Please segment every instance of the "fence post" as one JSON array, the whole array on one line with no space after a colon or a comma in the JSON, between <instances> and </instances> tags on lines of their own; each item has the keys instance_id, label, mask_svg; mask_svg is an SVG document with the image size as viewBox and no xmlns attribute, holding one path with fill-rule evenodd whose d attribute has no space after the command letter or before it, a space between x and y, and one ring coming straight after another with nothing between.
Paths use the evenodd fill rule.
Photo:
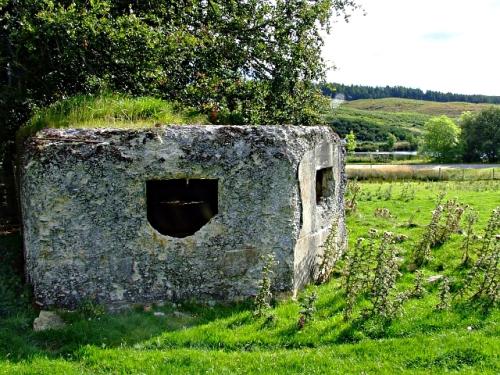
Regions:
<instances>
[{"instance_id":1,"label":"fence post","mask_svg":"<svg viewBox=\"0 0 500 375\"><path fill-rule=\"evenodd\" d=\"M495 169L493 166L492 171L492 180L495 180Z\"/></svg>"},{"instance_id":2,"label":"fence post","mask_svg":"<svg viewBox=\"0 0 500 375\"><path fill-rule=\"evenodd\" d=\"M441 167L439 167L438 178L440 181L441 179Z\"/></svg>"}]
</instances>

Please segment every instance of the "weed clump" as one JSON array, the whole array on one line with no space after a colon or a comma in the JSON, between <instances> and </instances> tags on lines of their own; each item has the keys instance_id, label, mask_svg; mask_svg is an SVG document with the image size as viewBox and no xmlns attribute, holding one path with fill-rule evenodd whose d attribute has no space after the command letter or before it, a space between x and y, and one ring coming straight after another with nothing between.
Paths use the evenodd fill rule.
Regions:
<instances>
[{"instance_id":1,"label":"weed clump","mask_svg":"<svg viewBox=\"0 0 500 375\"><path fill-rule=\"evenodd\" d=\"M254 311L254 316L259 317L263 316L270 310L271 306L270 304L272 299L271 282L272 282L271 278L273 273L273 269L276 263L274 255L270 254L262 258L263 264L262 274L260 282L258 294L256 295L254 303L255 306Z\"/></svg>"},{"instance_id":2,"label":"weed clump","mask_svg":"<svg viewBox=\"0 0 500 375\"><path fill-rule=\"evenodd\" d=\"M478 213L469 207L465 214L466 227L465 228L464 239L462 243L462 249L463 253L462 260L462 265L466 266L469 264L470 260L471 247L472 247L474 243L478 238L474 231L473 226L477 223L478 219Z\"/></svg>"},{"instance_id":3,"label":"weed clump","mask_svg":"<svg viewBox=\"0 0 500 375\"><path fill-rule=\"evenodd\" d=\"M376 258L376 263L375 274L371 288L370 299L372 305L371 314L385 318L392 318L396 314L406 298L403 294L399 294L394 298L392 298L393 292L395 291L397 278L402 274L399 271L399 265L397 261L397 250L395 246L394 234L390 232L385 232L382 237Z\"/></svg>"},{"instance_id":4,"label":"weed clump","mask_svg":"<svg viewBox=\"0 0 500 375\"><path fill-rule=\"evenodd\" d=\"M425 287L424 286L424 275L422 271L421 270L417 270L415 274L414 288L412 293L412 297L417 298L421 298L425 295L426 291Z\"/></svg>"},{"instance_id":5,"label":"weed clump","mask_svg":"<svg viewBox=\"0 0 500 375\"><path fill-rule=\"evenodd\" d=\"M405 202L407 202L411 201L415 199L416 193L415 189L411 183L404 183L402 189L400 193L399 199Z\"/></svg>"},{"instance_id":6,"label":"weed clump","mask_svg":"<svg viewBox=\"0 0 500 375\"><path fill-rule=\"evenodd\" d=\"M356 212L357 208L358 201L358 197L361 191L361 187L357 180L349 180L347 186L346 193L346 197L348 198L345 203L345 210L347 214L350 214Z\"/></svg>"},{"instance_id":7,"label":"weed clump","mask_svg":"<svg viewBox=\"0 0 500 375\"><path fill-rule=\"evenodd\" d=\"M440 285L439 296L439 301L437 305L436 306L436 310L447 310L450 308L451 304L451 299L450 288L449 279L446 277L444 277Z\"/></svg>"},{"instance_id":8,"label":"weed clump","mask_svg":"<svg viewBox=\"0 0 500 375\"><path fill-rule=\"evenodd\" d=\"M389 209L385 208L376 208L374 212L374 216L376 217L383 218L389 219L387 218L392 218L392 215Z\"/></svg>"},{"instance_id":9,"label":"weed clump","mask_svg":"<svg viewBox=\"0 0 500 375\"><path fill-rule=\"evenodd\" d=\"M370 238L367 246L365 238L358 238L354 249L346 255L346 265L344 271L344 287L346 298L345 307L343 311L343 317L345 321L349 320L355 307L358 296L369 289L371 275L370 274L372 257L374 250L374 242L377 235L378 234L376 230L370 230L369 234Z\"/></svg>"},{"instance_id":10,"label":"weed clump","mask_svg":"<svg viewBox=\"0 0 500 375\"><path fill-rule=\"evenodd\" d=\"M103 305L102 305L98 303L93 299L87 298L82 301L78 307L78 311L84 316L90 320L93 319L99 319L103 316L105 315L106 311Z\"/></svg>"},{"instance_id":11,"label":"weed clump","mask_svg":"<svg viewBox=\"0 0 500 375\"><path fill-rule=\"evenodd\" d=\"M432 217L430 222L425 229L421 239L415 250L414 255L414 263L419 267L425 263L430 260L431 254L431 248L435 242L438 230L439 221L443 212L443 207L438 204L436 208L432 212Z\"/></svg>"},{"instance_id":12,"label":"weed clump","mask_svg":"<svg viewBox=\"0 0 500 375\"><path fill-rule=\"evenodd\" d=\"M321 257L320 263L316 279L316 284L322 284L326 282L330 279L335 263L339 260L340 256L340 250L338 244L337 231L338 233L337 220L334 220L332 226L323 246L324 251Z\"/></svg>"},{"instance_id":13,"label":"weed clump","mask_svg":"<svg viewBox=\"0 0 500 375\"><path fill-rule=\"evenodd\" d=\"M456 199L448 200L445 204L441 204L444 194L440 194L435 208L432 212L432 217L430 223L425 229L421 239L414 252L414 262L417 267L420 267L431 259L431 249L436 246L444 244L451 236L459 230L460 220L467 206L461 204Z\"/></svg>"},{"instance_id":14,"label":"weed clump","mask_svg":"<svg viewBox=\"0 0 500 375\"><path fill-rule=\"evenodd\" d=\"M385 319L391 319L399 312L404 302L410 297L411 293L407 292L396 293L396 283L399 276L398 250L395 245L395 235L390 232L384 232L377 247L375 240L378 236L377 230L370 230L370 237L368 242L363 238L358 238L353 253L347 256L344 286L346 297L346 303L343 313L344 321L350 320L358 299L362 294L366 294L372 306L364 311L364 315L378 317Z\"/></svg>"},{"instance_id":15,"label":"weed clump","mask_svg":"<svg viewBox=\"0 0 500 375\"><path fill-rule=\"evenodd\" d=\"M445 220L443 224L438 225L436 234L432 246L440 245L444 243L450 238L452 234L457 232L459 230L461 218L467 206L459 203L457 199L453 199L446 202L443 208L443 216Z\"/></svg>"},{"instance_id":16,"label":"weed clump","mask_svg":"<svg viewBox=\"0 0 500 375\"><path fill-rule=\"evenodd\" d=\"M302 301L300 301L300 308L299 317L297 325L299 330L303 328L307 323L313 319L313 316L316 310L315 304L317 299L317 292L312 292L304 297Z\"/></svg>"},{"instance_id":17,"label":"weed clump","mask_svg":"<svg viewBox=\"0 0 500 375\"><path fill-rule=\"evenodd\" d=\"M485 302L487 306L497 305L500 300L500 234L496 234L500 228L500 207L496 207L492 212L485 230L477 260L472 268L467 275L465 284L461 293L464 294L470 293L470 300L481 300Z\"/></svg>"}]
</instances>

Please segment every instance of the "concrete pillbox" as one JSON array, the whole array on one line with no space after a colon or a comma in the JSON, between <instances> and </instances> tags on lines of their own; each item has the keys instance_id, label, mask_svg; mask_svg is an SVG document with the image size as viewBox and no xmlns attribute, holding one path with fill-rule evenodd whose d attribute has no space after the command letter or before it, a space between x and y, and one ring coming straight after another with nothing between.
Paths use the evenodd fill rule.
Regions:
<instances>
[{"instance_id":1,"label":"concrete pillbox","mask_svg":"<svg viewBox=\"0 0 500 375\"><path fill-rule=\"evenodd\" d=\"M19 179L27 278L33 287L36 300L43 306L75 307L84 299L91 299L111 307L168 300L233 301L251 297L257 293L264 255L273 254L277 262L273 276L273 290L293 294L316 277L326 238L334 225L336 256L340 255L346 245L343 195L345 186L344 149L338 136L328 127L274 126L166 126L139 130L113 129L44 130L26 140L20 163Z\"/></svg>"}]
</instances>

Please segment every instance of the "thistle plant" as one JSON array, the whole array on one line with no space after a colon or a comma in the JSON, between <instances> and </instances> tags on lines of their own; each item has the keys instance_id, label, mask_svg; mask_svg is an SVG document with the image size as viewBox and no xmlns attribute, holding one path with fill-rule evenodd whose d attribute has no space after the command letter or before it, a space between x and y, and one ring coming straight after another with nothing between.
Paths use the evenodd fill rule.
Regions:
<instances>
[{"instance_id":1,"label":"thistle plant","mask_svg":"<svg viewBox=\"0 0 500 375\"><path fill-rule=\"evenodd\" d=\"M369 233L369 240L367 245L365 238L358 238L354 249L346 255L346 265L344 273L344 288L346 296L346 305L343 311L343 317L345 321L349 320L355 307L356 301L359 295L369 290L371 278L371 259L375 245L375 240L377 236L377 231L372 229Z\"/></svg>"},{"instance_id":2,"label":"thistle plant","mask_svg":"<svg viewBox=\"0 0 500 375\"><path fill-rule=\"evenodd\" d=\"M354 213L357 209L357 205L358 195L359 195L361 191L361 187L357 180L349 180L347 186L347 191L346 195L348 198L345 203L345 209L347 214Z\"/></svg>"},{"instance_id":3,"label":"thistle plant","mask_svg":"<svg viewBox=\"0 0 500 375\"><path fill-rule=\"evenodd\" d=\"M303 328L307 323L313 319L313 316L316 310L315 305L316 299L317 301L317 296L316 292L312 292L304 297L304 298L300 303L301 310L299 311L298 328L299 330Z\"/></svg>"},{"instance_id":4,"label":"thistle plant","mask_svg":"<svg viewBox=\"0 0 500 375\"><path fill-rule=\"evenodd\" d=\"M255 303L254 316L261 317L268 311L271 307L270 303L272 298L271 285L271 278L273 273L273 269L276 263L275 259L273 254L269 254L262 258L263 264L262 274L259 287L259 291L255 298L254 305Z\"/></svg>"},{"instance_id":5,"label":"thistle plant","mask_svg":"<svg viewBox=\"0 0 500 375\"><path fill-rule=\"evenodd\" d=\"M464 265L468 265L470 261L470 256L471 248L476 240L478 239L477 235L474 232L474 226L478 220L478 214L473 208L469 207L465 214L466 227L465 228L464 238L462 244L462 252L463 250L462 263Z\"/></svg>"},{"instance_id":6,"label":"thistle plant","mask_svg":"<svg viewBox=\"0 0 500 375\"><path fill-rule=\"evenodd\" d=\"M392 199L392 186L391 184L382 192L381 197L382 199L387 201Z\"/></svg>"},{"instance_id":7,"label":"thistle plant","mask_svg":"<svg viewBox=\"0 0 500 375\"><path fill-rule=\"evenodd\" d=\"M496 207L491 214L482 239L477 260L468 274L463 288L460 294L472 294L470 299L475 300L484 300L489 305L497 305L500 300L500 235L497 234L500 228L500 207Z\"/></svg>"},{"instance_id":8,"label":"thistle plant","mask_svg":"<svg viewBox=\"0 0 500 375\"><path fill-rule=\"evenodd\" d=\"M437 233L440 219L443 212L443 207L439 203L436 208L432 212L432 216L431 220L429 224L425 229L423 234L421 240L415 249L413 256L415 264L419 267L429 261L431 257L431 248L435 242L435 240Z\"/></svg>"},{"instance_id":9,"label":"thistle plant","mask_svg":"<svg viewBox=\"0 0 500 375\"><path fill-rule=\"evenodd\" d=\"M348 254L346 257L346 264L344 286L346 297L346 305L343 311L343 317L345 321L349 320L352 314L358 295L360 294L362 282L361 258L364 252L364 238L358 238L352 254Z\"/></svg>"},{"instance_id":10,"label":"thistle plant","mask_svg":"<svg viewBox=\"0 0 500 375\"><path fill-rule=\"evenodd\" d=\"M403 312L403 304L412 297L412 292L413 291L409 290L407 291L401 292L397 294L396 295L393 300L392 305L391 316L389 317L393 317Z\"/></svg>"},{"instance_id":11,"label":"thistle plant","mask_svg":"<svg viewBox=\"0 0 500 375\"><path fill-rule=\"evenodd\" d=\"M435 205L437 206L441 205L442 201L443 201L445 196L446 196L446 192L442 190L443 191L439 191L436 197L436 201Z\"/></svg>"},{"instance_id":12,"label":"thistle plant","mask_svg":"<svg viewBox=\"0 0 500 375\"><path fill-rule=\"evenodd\" d=\"M404 183L399 198L401 200L405 202L408 202L415 199L416 192L412 184L408 183Z\"/></svg>"},{"instance_id":13,"label":"thistle plant","mask_svg":"<svg viewBox=\"0 0 500 375\"><path fill-rule=\"evenodd\" d=\"M365 310L363 315L370 315L390 319L394 317L402 308L404 302L412 296L412 291L407 291L400 293L396 293L396 283L399 276L398 251L395 245L396 241L394 233L386 232L380 237L376 230L371 229L369 233L369 239L358 238L355 247L346 257L346 264L344 276L344 288L346 296L346 303L343 313L344 321L350 320L359 297L366 294L371 304L371 308Z\"/></svg>"},{"instance_id":14,"label":"thistle plant","mask_svg":"<svg viewBox=\"0 0 500 375\"><path fill-rule=\"evenodd\" d=\"M400 276L399 267L397 260L397 250L394 244L394 235L390 232L385 232L382 237L376 258L376 265L374 279L371 287L370 300L372 304L371 314L385 318L389 318L393 317L401 303L395 303L391 296L395 289L398 276Z\"/></svg>"},{"instance_id":15,"label":"thistle plant","mask_svg":"<svg viewBox=\"0 0 500 375\"><path fill-rule=\"evenodd\" d=\"M339 260L340 254L338 243L337 234L338 228L336 224L338 220L334 220L332 226L323 246L323 252L317 274L316 281L317 284L323 284L329 280L335 263Z\"/></svg>"},{"instance_id":16,"label":"thistle plant","mask_svg":"<svg viewBox=\"0 0 500 375\"><path fill-rule=\"evenodd\" d=\"M430 223L425 229L420 242L415 249L413 256L416 266L420 267L431 259L431 249L437 245L445 243L450 238L452 234L458 231L461 218L467 206L461 204L455 199L447 201L445 204L441 204L443 196L445 195L441 194L438 196L436 208L432 212L432 217ZM444 217L444 223L441 222Z\"/></svg>"},{"instance_id":17,"label":"thistle plant","mask_svg":"<svg viewBox=\"0 0 500 375\"><path fill-rule=\"evenodd\" d=\"M385 218L391 218L392 216L392 215L389 209L385 208L376 208L374 212L374 216L376 217Z\"/></svg>"},{"instance_id":18,"label":"thistle plant","mask_svg":"<svg viewBox=\"0 0 500 375\"><path fill-rule=\"evenodd\" d=\"M432 246L445 243L451 236L451 234L455 233L458 231L461 218L467 206L461 204L455 199L446 201L443 207L443 216L445 220L444 224L440 224L437 229L436 234L433 241Z\"/></svg>"},{"instance_id":19,"label":"thistle plant","mask_svg":"<svg viewBox=\"0 0 500 375\"><path fill-rule=\"evenodd\" d=\"M414 288L412 292L412 297L418 298L422 298L425 295L426 291L424 285L424 275L422 271L421 270L417 270L415 274L415 277Z\"/></svg>"},{"instance_id":20,"label":"thistle plant","mask_svg":"<svg viewBox=\"0 0 500 375\"><path fill-rule=\"evenodd\" d=\"M440 285L439 296L439 301L435 308L438 310L446 310L450 308L451 304L451 298L449 280L447 277L444 277Z\"/></svg>"}]
</instances>

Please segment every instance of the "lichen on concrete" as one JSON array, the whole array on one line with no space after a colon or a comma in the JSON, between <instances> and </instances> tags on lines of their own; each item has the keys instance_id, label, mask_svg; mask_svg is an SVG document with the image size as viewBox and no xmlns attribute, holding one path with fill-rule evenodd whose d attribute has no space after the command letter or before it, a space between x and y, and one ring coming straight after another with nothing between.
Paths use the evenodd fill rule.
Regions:
<instances>
[{"instance_id":1,"label":"lichen on concrete","mask_svg":"<svg viewBox=\"0 0 500 375\"><path fill-rule=\"evenodd\" d=\"M244 127L238 126L168 126L142 130L88 129L45 130L26 140L20 166L20 187L27 277L33 286L36 300L43 306L75 307L83 300L91 299L110 307L167 300L232 301L248 298L256 293L262 267L262 255L273 253L278 263L274 272L273 289L278 292L294 293L313 279L325 240L333 223L337 228L339 253L345 246L343 195L345 185L344 151L338 136L327 127L269 126ZM218 181L217 214L193 234L182 238L161 234L150 223L147 216L146 181L173 179L212 179ZM323 188L323 196L317 201L316 177L320 169L329 169Z\"/></svg>"}]
</instances>

